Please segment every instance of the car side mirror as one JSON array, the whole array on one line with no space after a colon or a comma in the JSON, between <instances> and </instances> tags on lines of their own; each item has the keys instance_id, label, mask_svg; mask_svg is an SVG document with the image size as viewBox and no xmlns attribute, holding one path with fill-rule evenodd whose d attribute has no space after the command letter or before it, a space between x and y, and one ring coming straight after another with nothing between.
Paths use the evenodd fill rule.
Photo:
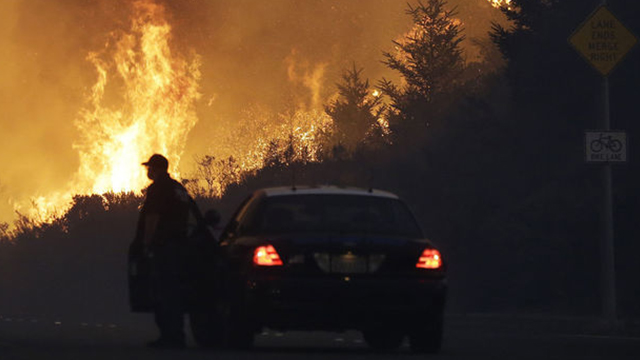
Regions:
<instances>
[{"instance_id":1,"label":"car side mirror","mask_svg":"<svg viewBox=\"0 0 640 360\"><path fill-rule=\"evenodd\" d=\"M214 209L208 209L204 214L204 219L206 224L212 227L213 227L217 226L220 222L221 217L218 211Z\"/></svg>"}]
</instances>

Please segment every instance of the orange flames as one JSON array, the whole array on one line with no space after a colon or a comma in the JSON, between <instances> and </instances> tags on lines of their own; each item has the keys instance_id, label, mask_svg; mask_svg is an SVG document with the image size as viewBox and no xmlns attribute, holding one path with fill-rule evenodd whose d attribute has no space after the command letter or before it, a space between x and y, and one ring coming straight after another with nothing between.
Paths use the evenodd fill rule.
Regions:
<instances>
[{"instance_id":1,"label":"orange flames","mask_svg":"<svg viewBox=\"0 0 640 360\"><path fill-rule=\"evenodd\" d=\"M323 106L324 102L323 87L326 63L313 64L299 59L295 49L284 59L283 64L286 68L288 81L295 90L293 97L295 111L276 112L257 105L250 106L244 110L235 118L232 126L218 128L211 140L213 145L209 150L210 156L206 156L199 161L195 174L190 174L190 190L210 196L221 196L228 185L242 180L245 176L265 167L277 163L288 165L294 162L320 162L324 144L333 130L333 121L324 111Z\"/></svg>"},{"instance_id":2,"label":"orange flames","mask_svg":"<svg viewBox=\"0 0 640 360\"><path fill-rule=\"evenodd\" d=\"M32 200L32 214L44 220L67 208L74 194L101 194L109 192L137 191L143 188L148 182L140 163L154 153L162 153L170 159L174 175L179 175L177 171L188 133L196 125L195 101L199 98L198 83L200 78L199 57L195 54L188 59L172 53L170 46L171 28L165 18L165 9L151 0L140 0L133 3L134 15L129 32L111 34L111 38L100 52L91 52L87 58L94 66L98 77L89 94L88 104L81 112L75 123L83 139L73 147L79 151L80 166L68 190Z\"/></svg>"},{"instance_id":3,"label":"orange flames","mask_svg":"<svg viewBox=\"0 0 640 360\"><path fill-rule=\"evenodd\" d=\"M274 5L269 2L197 1L168 2L164 0L54 1L16 0L4 10L0 36L4 68L0 75L7 89L1 94L7 105L2 129L6 135L3 162L7 168L0 180L1 215L15 221L11 208L37 222L51 220L68 209L74 195L103 194L107 192L138 191L149 183L141 163L156 151L169 157L172 176L214 189L208 193L218 197L228 184L273 163L274 154L278 162L319 161L329 139L335 140L332 120L323 109L336 93L337 71L355 61L371 79L388 78L402 82L399 76L380 62L380 50L388 49L394 34L406 34L411 25L405 13L406 1L365 0L312 2L287 0ZM515 3L511 0L482 0L460 8L468 20L500 15L493 7ZM469 21L464 26L469 38L486 36L487 28L483 21ZM379 119L384 135L390 132L386 119ZM184 51L191 44L199 53ZM383 95L370 89L372 99ZM0 236L4 224L0 218Z\"/></svg>"},{"instance_id":4,"label":"orange flames","mask_svg":"<svg viewBox=\"0 0 640 360\"><path fill-rule=\"evenodd\" d=\"M172 159L172 169L177 169L188 133L196 123L195 102L198 98L199 62L197 54L188 60L172 53L169 44L171 28L164 17L164 8L148 1L139 1L134 4L135 15L129 34L115 34L113 44L109 44L102 53L91 53L88 58L96 68L99 77L91 92L90 107L82 111L80 119L76 123L83 136L83 142L75 145L80 155L81 164L73 190L85 192L100 193L138 190L146 184L147 180L140 168L140 162L156 151ZM107 95L108 86L113 86L115 91L122 95L113 100ZM114 106L105 105L113 101ZM111 54L111 58L103 59Z\"/></svg>"},{"instance_id":5,"label":"orange flames","mask_svg":"<svg viewBox=\"0 0 640 360\"><path fill-rule=\"evenodd\" d=\"M67 209L74 194L103 194L109 192L138 191L149 183L140 163L154 153L161 153L170 159L170 169L175 177L180 178L179 166L188 134L198 120L195 111L195 105L200 96L198 90L200 58L196 53L187 58L171 51L171 27L165 17L165 8L149 0L138 0L133 5L134 15L128 32L113 33L103 49L89 54L87 59L97 71L97 80L91 89L87 104L75 122L83 139L74 145L80 156L80 166L68 190L32 199L32 217L44 222ZM311 98L310 104L300 100L295 111L283 115L255 109L245 111L243 117L237 121L235 131L226 131L226 138L216 142L210 151L219 159L233 159L234 163L201 161L199 165L209 165L206 179L197 178L201 173L195 175L201 186L208 186L210 195L221 195L227 185L240 180L243 176L265 166L269 156L289 151L287 161L318 161L321 137L331 131L332 119L322 111L321 90L326 63L313 66L295 60L295 51L285 61L290 81L308 90L304 98Z\"/></svg>"},{"instance_id":6,"label":"orange flames","mask_svg":"<svg viewBox=\"0 0 640 360\"><path fill-rule=\"evenodd\" d=\"M488 0L491 4L493 6L497 8L505 7L509 7L511 3L511 0Z\"/></svg>"}]
</instances>

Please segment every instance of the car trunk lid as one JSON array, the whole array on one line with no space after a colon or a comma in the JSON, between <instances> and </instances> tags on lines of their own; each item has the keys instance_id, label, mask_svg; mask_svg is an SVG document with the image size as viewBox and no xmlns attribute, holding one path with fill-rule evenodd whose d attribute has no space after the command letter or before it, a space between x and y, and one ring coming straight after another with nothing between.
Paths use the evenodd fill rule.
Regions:
<instances>
[{"instance_id":1,"label":"car trunk lid","mask_svg":"<svg viewBox=\"0 0 640 360\"><path fill-rule=\"evenodd\" d=\"M269 244L273 245L284 262L284 266L288 269L287 273L293 275L299 274L324 276L329 275L356 275L375 274L412 271L421 252L428 245L428 241L402 237L362 235L358 234L328 234L309 236L284 236L267 240Z\"/></svg>"}]
</instances>

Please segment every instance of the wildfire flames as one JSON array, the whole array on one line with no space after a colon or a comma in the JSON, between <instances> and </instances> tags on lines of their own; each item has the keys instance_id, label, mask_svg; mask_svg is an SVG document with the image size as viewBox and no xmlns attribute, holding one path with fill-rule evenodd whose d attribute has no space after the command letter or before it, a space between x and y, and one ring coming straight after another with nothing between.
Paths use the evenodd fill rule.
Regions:
<instances>
[{"instance_id":1,"label":"wildfire flames","mask_svg":"<svg viewBox=\"0 0 640 360\"><path fill-rule=\"evenodd\" d=\"M165 154L172 162L172 169L177 169L188 133L196 123L195 102L199 97L198 86L200 62L196 54L189 59L173 54L169 46L171 28L164 16L164 8L149 1L139 1L134 4L134 16L130 33L113 35L113 39L102 52L90 53L88 58L98 72L98 81L92 88L89 108L82 111L80 119L76 123L85 139L75 147L79 150L81 164L73 190L100 194L111 191L116 192L138 190L148 182L140 168L140 162L154 152ZM107 94L110 85L121 95L114 102ZM111 101L116 104L110 106L106 105Z\"/></svg>"},{"instance_id":2,"label":"wildfire flames","mask_svg":"<svg viewBox=\"0 0 640 360\"><path fill-rule=\"evenodd\" d=\"M102 2L110 12L103 20L98 7L81 1L74 2L76 8L89 11L90 18L100 24L78 38L93 40L83 49L84 64L74 63L67 68L83 74L67 88L74 94L48 95L64 104L65 112L58 112L54 121L66 121L70 112L75 128L72 160L67 156L54 159L70 164L79 163L57 174L55 165L50 166L56 177L55 184L43 175L42 187L35 181L20 186L20 194L14 191L16 180L4 190L9 207L36 222L47 222L64 213L71 205L73 196L140 191L150 183L140 163L154 153L162 153L169 159L171 175L207 190L208 195L220 196L228 185L276 161L286 165L293 161L319 161L335 127L323 108L336 92L334 85L340 71L354 62L364 67L369 78L394 76L375 57L396 34L406 34L404 2L389 2L375 8L377 16L389 22L381 25L361 16L363 6L371 6L370 0L339 2L329 6L285 1L265 18L263 12L272 7L263 4L255 10L257 18L247 22L243 14L254 5L236 5L244 11L226 11L222 5L192 3L166 6L167 2L158 0ZM18 48L6 63L35 76L27 82L34 88L49 80L38 66L50 66L50 72L57 72L55 61L36 63L22 60L23 49ZM14 42L35 47L27 53L35 58L44 37L48 23L32 32L25 30ZM36 5L18 0L16 4L25 4L20 14L9 12L7 18L30 17ZM77 97L85 86L84 103L71 105L67 99ZM511 0L486 0L494 7L510 6ZM27 114L28 121L42 121L41 110ZM66 2L51 2L53 8L67 14ZM202 118L203 133L193 134L199 113ZM378 120L384 134L390 134L389 125L383 117ZM83 65L88 65L92 79L87 87ZM11 118L22 116L24 107L15 106ZM63 140L70 130L65 128L54 135ZM60 85L53 81L44 85L56 92ZM70 13L69 19L83 19L84 13ZM61 54L77 49L77 43L71 43ZM255 54L257 58L246 63L238 59ZM193 14L205 8L210 12L205 17ZM478 0L482 5L475 10L490 9L484 0ZM382 96L379 90L370 89L372 97ZM21 179L20 167L10 179ZM270 29L266 36L255 29ZM185 160L185 154L193 155L191 163ZM105 41L97 46L95 41L103 37ZM20 98L30 98L26 89ZM201 51L186 50L192 45ZM23 84L15 80L10 87ZM201 72L207 70L205 83ZM36 108L48 109L46 103ZM57 149L55 144L44 149ZM33 20L26 26L41 22ZM191 24L192 17L200 22ZM75 31L80 27L69 25Z\"/></svg>"},{"instance_id":3,"label":"wildfire flames","mask_svg":"<svg viewBox=\"0 0 640 360\"><path fill-rule=\"evenodd\" d=\"M196 123L195 102L199 97L198 82L200 78L199 57L194 54L189 60L172 52L169 45L171 37L171 27L165 18L165 8L149 0L141 0L133 3L133 17L129 32L121 33L114 32L101 51L90 53L87 58L95 68L99 77L89 93L87 106L81 112L75 123L82 136L82 141L74 145L79 154L80 166L67 191L58 192L32 199L32 208L29 215L44 222L67 209L73 195L136 191L142 189L148 182L139 164L155 152L162 153L172 160L174 172L178 167L188 133Z\"/></svg>"},{"instance_id":4,"label":"wildfire flames","mask_svg":"<svg viewBox=\"0 0 640 360\"><path fill-rule=\"evenodd\" d=\"M511 0L488 0L492 5L493 6L497 8L505 7L509 7L510 3L511 5Z\"/></svg>"},{"instance_id":5,"label":"wildfire flames","mask_svg":"<svg viewBox=\"0 0 640 360\"><path fill-rule=\"evenodd\" d=\"M195 110L195 102L199 99L200 57L195 53L189 58L173 53L170 46L171 28L165 17L165 8L149 0L140 0L133 4L134 14L129 32L113 33L110 40L101 51L90 53L86 58L95 68L98 78L91 90L87 105L81 112L76 124L82 135L82 141L74 145L80 155L80 166L68 190L32 199L31 216L45 221L68 208L73 195L139 191L149 183L139 163L153 153L162 153L170 159L172 174L180 179L178 169L188 134L198 121ZM289 115L278 114L276 121L263 122L273 116L266 113L246 112L250 119L245 121L244 134L235 134L228 139L228 149L217 149L223 158L235 156L240 175L264 167L266 156L290 147L292 160L303 157L310 162L318 159L318 134L330 132L331 119L321 110L319 90L323 74L323 64L309 73L298 74L294 58L287 58L290 80L300 82L311 91L312 104L309 109L300 109ZM228 183L239 179L217 176L214 194L220 195ZM256 122L262 122L261 126L255 128ZM255 135L247 138L247 132Z\"/></svg>"}]
</instances>

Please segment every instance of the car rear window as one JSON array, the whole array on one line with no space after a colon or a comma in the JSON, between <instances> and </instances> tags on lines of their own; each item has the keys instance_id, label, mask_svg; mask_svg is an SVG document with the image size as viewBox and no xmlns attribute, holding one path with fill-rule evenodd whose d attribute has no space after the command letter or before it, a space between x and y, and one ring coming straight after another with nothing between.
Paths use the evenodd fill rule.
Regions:
<instances>
[{"instance_id":1,"label":"car rear window","mask_svg":"<svg viewBox=\"0 0 640 360\"><path fill-rule=\"evenodd\" d=\"M422 233L413 216L403 202L397 199L370 196L348 195L326 195L297 195L277 196L265 198L263 202L249 218L243 227L246 234L318 233L374 234L404 236L418 238L422 238Z\"/></svg>"}]
</instances>

